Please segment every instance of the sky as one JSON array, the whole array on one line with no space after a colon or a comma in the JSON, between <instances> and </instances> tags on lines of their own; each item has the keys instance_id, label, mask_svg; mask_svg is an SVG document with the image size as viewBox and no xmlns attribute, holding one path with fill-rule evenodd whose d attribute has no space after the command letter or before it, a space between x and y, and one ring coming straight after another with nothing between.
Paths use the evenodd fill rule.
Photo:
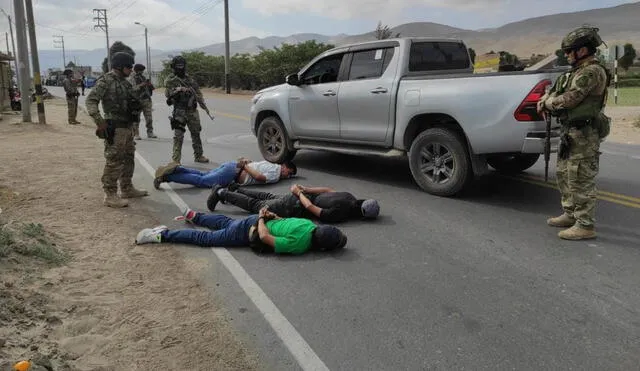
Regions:
<instances>
[{"instance_id":1,"label":"sky","mask_svg":"<svg viewBox=\"0 0 640 371\"><path fill-rule=\"evenodd\" d=\"M537 16L607 7L628 3L633 1L604 0L368 0L229 0L230 40L236 40L248 37L285 36L298 33L316 33L328 35L365 33L374 29L378 21L393 26L409 22L424 21L440 23L466 29L477 29L497 27L507 23ZM136 49L144 49L144 27L133 22L139 22L147 26L150 48L155 49L170 50L194 48L224 41L224 9L223 0L33 0L38 45L40 49L54 49L54 35L63 35L66 50L106 48L105 32L99 29L94 30L94 8L106 9L111 42L121 40ZM0 0L0 7L14 19L13 0ZM9 31L7 17L0 13L0 31ZM0 42L0 50L5 51L5 43Z\"/></svg>"}]
</instances>

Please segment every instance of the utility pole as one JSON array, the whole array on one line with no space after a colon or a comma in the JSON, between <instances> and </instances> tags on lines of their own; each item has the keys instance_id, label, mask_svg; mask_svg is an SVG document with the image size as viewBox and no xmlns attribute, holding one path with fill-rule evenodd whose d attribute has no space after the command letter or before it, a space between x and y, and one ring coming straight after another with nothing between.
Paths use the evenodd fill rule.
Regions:
<instances>
[{"instance_id":1,"label":"utility pole","mask_svg":"<svg viewBox=\"0 0 640 371\"><path fill-rule=\"evenodd\" d=\"M145 40L146 60L146 69L150 79L151 77L150 54L150 50L148 44L148 30L147 26L141 23L136 21L135 24L138 25L143 26L145 31Z\"/></svg>"},{"instance_id":2,"label":"utility pole","mask_svg":"<svg viewBox=\"0 0 640 371\"><path fill-rule=\"evenodd\" d=\"M36 38L35 24L34 20L32 0L25 0L25 4L27 16L28 28L32 59L32 65L37 108L38 118L40 124L46 124L44 104L42 97L43 93L39 61L38 50ZM30 95L28 99L31 99Z\"/></svg>"},{"instance_id":3,"label":"utility pole","mask_svg":"<svg viewBox=\"0 0 640 371\"><path fill-rule=\"evenodd\" d=\"M29 71L28 42L26 33L25 16L24 0L14 0L14 6L16 29L16 35L18 46L18 52L20 56L20 62L18 66L19 69L20 81L21 103L23 122L31 122L31 103L30 90L31 80Z\"/></svg>"},{"instance_id":4,"label":"utility pole","mask_svg":"<svg viewBox=\"0 0 640 371\"><path fill-rule=\"evenodd\" d=\"M230 53L229 30L229 5L228 0L224 0L224 7L225 29L225 83L226 93L229 94L231 93L230 80Z\"/></svg>"},{"instance_id":5,"label":"utility pole","mask_svg":"<svg viewBox=\"0 0 640 371\"><path fill-rule=\"evenodd\" d=\"M66 67L66 57L64 41L64 36L58 35L53 35L53 37L57 39L54 40L54 47L56 48L60 48L62 49L63 63L63 71Z\"/></svg>"},{"instance_id":6,"label":"utility pole","mask_svg":"<svg viewBox=\"0 0 640 371\"><path fill-rule=\"evenodd\" d=\"M6 41L7 55L12 55L9 45L8 33L6 31L5 33Z\"/></svg>"},{"instance_id":7,"label":"utility pole","mask_svg":"<svg viewBox=\"0 0 640 371\"><path fill-rule=\"evenodd\" d=\"M108 29L107 14L107 9L92 9L97 14L94 18L98 23L94 25L94 29L99 28L105 31L106 35L107 49L107 72L111 70L111 59L110 46Z\"/></svg>"},{"instance_id":8,"label":"utility pole","mask_svg":"<svg viewBox=\"0 0 640 371\"><path fill-rule=\"evenodd\" d=\"M12 46L14 62L14 67L16 71L16 82L19 87L20 85L20 75L18 67L18 59L15 46L13 29L11 17L2 9L0 7L0 11L7 16L10 30Z\"/></svg>"}]
</instances>

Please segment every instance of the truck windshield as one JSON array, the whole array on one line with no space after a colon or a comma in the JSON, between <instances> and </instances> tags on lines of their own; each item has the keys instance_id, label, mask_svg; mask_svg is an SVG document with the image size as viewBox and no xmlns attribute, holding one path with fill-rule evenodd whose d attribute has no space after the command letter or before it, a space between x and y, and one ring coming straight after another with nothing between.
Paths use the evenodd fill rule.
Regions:
<instances>
[{"instance_id":1,"label":"truck windshield","mask_svg":"<svg viewBox=\"0 0 640 371\"><path fill-rule=\"evenodd\" d=\"M410 50L409 72L426 71L465 69L470 68L470 60L468 52L464 44L456 42L437 42L430 41L426 42L412 42Z\"/></svg>"}]
</instances>

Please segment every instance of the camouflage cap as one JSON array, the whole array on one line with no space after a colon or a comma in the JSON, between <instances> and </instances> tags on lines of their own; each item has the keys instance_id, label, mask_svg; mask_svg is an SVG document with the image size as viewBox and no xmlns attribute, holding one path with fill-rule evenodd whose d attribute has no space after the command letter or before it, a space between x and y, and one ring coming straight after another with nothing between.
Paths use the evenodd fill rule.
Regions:
<instances>
[{"instance_id":1,"label":"camouflage cap","mask_svg":"<svg viewBox=\"0 0 640 371\"><path fill-rule=\"evenodd\" d=\"M565 36L562 41L561 46L562 50L573 50L578 49L585 46L591 46L595 48L603 44L603 42L598 33L599 29L600 28L584 25L572 31Z\"/></svg>"}]
</instances>

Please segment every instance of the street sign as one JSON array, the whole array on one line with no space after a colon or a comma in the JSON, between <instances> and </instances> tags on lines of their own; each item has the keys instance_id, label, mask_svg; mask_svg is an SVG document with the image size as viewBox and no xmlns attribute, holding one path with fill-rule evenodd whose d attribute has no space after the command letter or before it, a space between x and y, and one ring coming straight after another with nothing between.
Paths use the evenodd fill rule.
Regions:
<instances>
[{"instance_id":1,"label":"street sign","mask_svg":"<svg viewBox=\"0 0 640 371\"><path fill-rule=\"evenodd\" d=\"M616 59L618 59L618 60L623 57L624 53L624 47L621 45L613 45L607 50L609 57L606 59L612 62Z\"/></svg>"}]
</instances>

